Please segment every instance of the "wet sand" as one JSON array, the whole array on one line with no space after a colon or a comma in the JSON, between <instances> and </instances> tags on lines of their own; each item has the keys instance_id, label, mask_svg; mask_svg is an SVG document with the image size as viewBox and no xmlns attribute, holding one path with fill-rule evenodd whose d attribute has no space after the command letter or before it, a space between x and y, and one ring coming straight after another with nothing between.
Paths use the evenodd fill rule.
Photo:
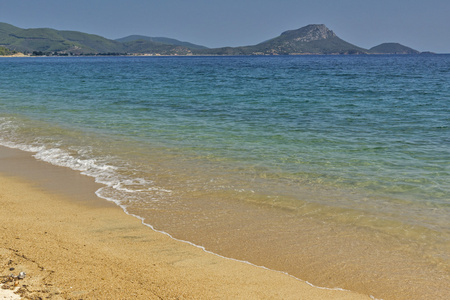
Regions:
<instances>
[{"instance_id":1,"label":"wet sand","mask_svg":"<svg viewBox=\"0 0 450 300\"><path fill-rule=\"evenodd\" d=\"M0 276L16 275L20 272L26 272L25 279L17 280L16 292L23 297L59 299L371 299L365 295L347 291L319 289L285 274L217 256L189 244L174 240L143 225L140 220L125 214L118 206L96 197L94 191L99 187L92 180L73 171L36 161L27 153L1 148L0 156Z\"/></svg>"}]
</instances>

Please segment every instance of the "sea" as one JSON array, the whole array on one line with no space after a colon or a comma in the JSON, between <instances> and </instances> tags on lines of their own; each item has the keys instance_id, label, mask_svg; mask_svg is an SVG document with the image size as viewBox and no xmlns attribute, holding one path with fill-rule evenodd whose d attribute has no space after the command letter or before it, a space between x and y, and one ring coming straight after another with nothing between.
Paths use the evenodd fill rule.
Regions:
<instances>
[{"instance_id":1,"label":"sea","mask_svg":"<svg viewBox=\"0 0 450 300\"><path fill-rule=\"evenodd\" d=\"M450 271L450 55L403 55L309 56L154 57L41 57L0 59L0 145L31 152L36 159L75 170L93 178L104 186L96 192L99 197L115 203L154 229L222 256L247 262L285 273L320 287L350 289L387 299L424 299L433 294L433 299L448 299Z\"/></svg>"}]
</instances>

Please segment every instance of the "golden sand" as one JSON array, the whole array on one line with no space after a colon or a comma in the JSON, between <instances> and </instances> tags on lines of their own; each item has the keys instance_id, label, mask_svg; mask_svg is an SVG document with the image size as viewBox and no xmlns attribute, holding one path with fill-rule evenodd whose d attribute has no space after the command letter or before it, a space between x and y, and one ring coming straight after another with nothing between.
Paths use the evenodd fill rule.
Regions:
<instances>
[{"instance_id":1,"label":"golden sand","mask_svg":"<svg viewBox=\"0 0 450 300\"><path fill-rule=\"evenodd\" d=\"M23 297L38 297L56 299L370 299L367 296L347 291L320 289L282 273L223 258L206 252L192 245L174 240L145 226L137 219L124 213L121 209L112 205L93 205L74 201L69 197L50 192L41 186L20 178L4 176L0 177L0 275L4 276L26 272L26 278L18 281L17 293Z\"/></svg>"},{"instance_id":2,"label":"golden sand","mask_svg":"<svg viewBox=\"0 0 450 300\"><path fill-rule=\"evenodd\" d=\"M0 55L0 59L2 57L6 57L4 58L9 57L32 57L28 55L25 55L25 54L18 52L20 53L16 53L11 55Z\"/></svg>"}]
</instances>

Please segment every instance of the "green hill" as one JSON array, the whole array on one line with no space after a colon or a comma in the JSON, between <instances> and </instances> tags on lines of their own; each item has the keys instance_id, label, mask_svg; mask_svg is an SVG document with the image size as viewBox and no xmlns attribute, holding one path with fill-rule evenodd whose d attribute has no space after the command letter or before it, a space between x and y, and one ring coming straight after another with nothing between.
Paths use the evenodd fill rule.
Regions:
<instances>
[{"instance_id":1,"label":"green hill","mask_svg":"<svg viewBox=\"0 0 450 300\"><path fill-rule=\"evenodd\" d=\"M162 37L151 37L139 35L131 35L123 38L117 39L116 40L116 41L124 43L138 41L138 40L149 41L166 44L170 45L181 46L186 47L192 49L208 49L207 47L190 43L188 42L184 42L174 39Z\"/></svg>"},{"instance_id":2,"label":"green hill","mask_svg":"<svg viewBox=\"0 0 450 300\"><path fill-rule=\"evenodd\" d=\"M4 23L0 23L0 45L12 50L23 52L31 52L35 51L46 52L58 52L60 53L69 52L77 54L88 53L115 52L125 52L125 48L121 43L107 39L97 35L89 34L73 31L61 31L45 28L27 29L23 29Z\"/></svg>"},{"instance_id":3,"label":"green hill","mask_svg":"<svg viewBox=\"0 0 450 300\"><path fill-rule=\"evenodd\" d=\"M167 44L158 42L142 40L136 40L124 43L122 43L128 53L141 54L149 54L170 55L191 55L192 51L186 47Z\"/></svg>"},{"instance_id":4,"label":"green hill","mask_svg":"<svg viewBox=\"0 0 450 300\"><path fill-rule=\"evenodd\" d=\"M171 39L161 38L157 38L161 41L156 41L137 39L130 39L126 42L112 40L96 35L73 31L61 31L47 28L23 29L4 23L0 23L0 45L11 50L30 53L37 52L41 54L52 53L64 54L68 53L75 54L105 54L109 53L122 54L131 53L144 54L179 55L186 55L191 54L190 49L182 44L190 44ZM201 46L196 47L201 49Z\"/></svg>"},{"instance_id":5,"label":"green hill","mask_svg":"<svg viewBox=\"0 0 450 300\"><path fill-rule=\"evenodd\" d=\"M375 54L419 54L420 52L411 48L402 45L398 43L384 43L369 49L370 53Z\"/></svg>"},{"instance_id":6,"label":"green hill","mask_svg":"<svg viewBox=\"0 0 450 300\"><path fill-rule=\"evenodd\" d=\"M309 54L365 54L369 51L344 41L336 36L334 32L330 30L324 25L309 25L299 29L287 31L283 33L278 37L272 39L253 46L230 48L232 47L194 51L194 53L229 55L253 55L257 54L268 55Z\"/></svg>"}]
</instances>

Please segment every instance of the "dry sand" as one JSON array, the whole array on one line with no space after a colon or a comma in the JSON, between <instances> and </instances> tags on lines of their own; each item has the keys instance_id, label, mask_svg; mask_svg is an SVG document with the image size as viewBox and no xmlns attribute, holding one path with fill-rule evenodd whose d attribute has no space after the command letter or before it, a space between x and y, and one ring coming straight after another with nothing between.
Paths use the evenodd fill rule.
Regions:
<instances>
[{"instance_id":1,"label":"dry sand","mask_svg":"<svg viewBox=\"0 0 450 300\"><path fill-rule=\"evenodd\" d=\"M18 177L0 175L0 276L27 272L25 279L17 281L16 293L28 299L48 298L53 299L370 299L367 296L347 291L326 290L313 287L288 275L216 256L191 245L174 240L141 224L140 220L126 214L119 208L100 199L95 203L75 201L70 196L52 192L41 184ZM0 299L5 296L8 291L0 289ZM105 205L99 205L102 200Z\"/></svg>"}]
</instances>

